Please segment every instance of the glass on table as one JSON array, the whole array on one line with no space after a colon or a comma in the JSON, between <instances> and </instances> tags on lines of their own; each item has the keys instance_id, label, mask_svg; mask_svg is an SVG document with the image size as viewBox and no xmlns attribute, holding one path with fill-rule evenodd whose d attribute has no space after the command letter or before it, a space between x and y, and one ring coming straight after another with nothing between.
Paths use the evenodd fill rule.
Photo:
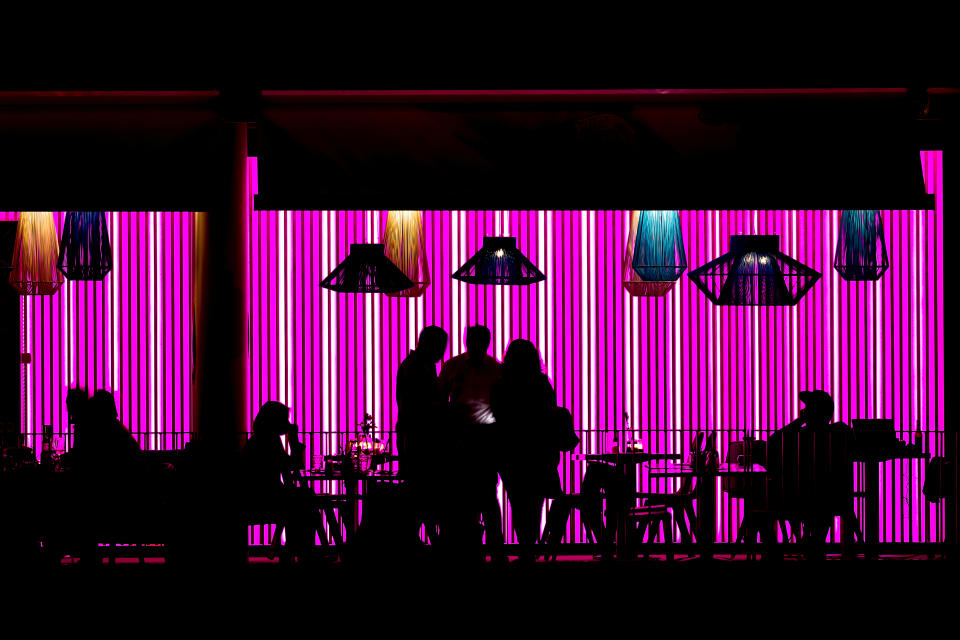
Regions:
<instances>
[{"instance_id":1,"label":"glass on table","mask_svg":"<svg viewBox=\"0 0 960 640\"><path fill-rule=\"evenodd\" d=\"M312 454L312 462L311 471L319 471L323 470L324 466L324 454Z\"/></svg>"}]
</instances>

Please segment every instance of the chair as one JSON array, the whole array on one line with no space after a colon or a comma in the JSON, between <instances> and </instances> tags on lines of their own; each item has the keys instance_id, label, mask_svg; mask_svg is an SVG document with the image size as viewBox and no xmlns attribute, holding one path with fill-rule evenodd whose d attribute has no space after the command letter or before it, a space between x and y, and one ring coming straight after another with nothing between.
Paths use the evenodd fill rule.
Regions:
<instances>
[{"instance_id":1,"label":"chair","mask_svg":"<svg viewBox=\"0 0 960 640\"><path fill-rule=\"evenodd\" d=\"M641 493L637 496L643 498L645 507L664 507L670 510L673 519L680 531L681 542L688 543L693 541L692 531L696 531L697 523L697 516L693 504L696 497L696 487L694 478L686 476L681 479L680 487L673 494L647 493ZM704 435L702 432L694 435L691 441L691 460L695 460L699 457L704 456L706 449L710 447L704 443ZM687 523L689 519L689 528Z\"/></svg>"},{"instance_id":2,"label":"chair","mask_svg":"<svg viewBox=\"0 0 960 640\"><path fill-rule=\"evenodd\" d=\"M580 493L572 494L564 494L554 499L548 512L543 533L539 543L551 546L552 553L545 554L545 558L555 560L569 520L574 510L581 511L581 522L594 544L604 541L605 535L602 518L604 497L603 490L608 481L608 477L612 470L610 466L603 463L589 463L581 487Z\"/></svg>"}]
</instances>

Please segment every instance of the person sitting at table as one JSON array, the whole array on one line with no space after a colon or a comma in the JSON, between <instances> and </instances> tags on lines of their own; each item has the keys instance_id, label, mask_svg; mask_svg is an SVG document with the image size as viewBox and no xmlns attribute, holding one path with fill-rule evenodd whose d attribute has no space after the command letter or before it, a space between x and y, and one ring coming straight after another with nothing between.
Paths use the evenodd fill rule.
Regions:
<instances>
[{"instance_id":1,"label":"person sitting at table","mask_svg":"<svg viewBox=\"0 0 960 640\"><path fill-rule=\"evenodd\" d=\"M398 406L398 418L396 426L399 472L406 477L411 506L408 512L417 529L422 521L427 525L427 531L432 540L437 540L435 529L443 499L438 495L444 487L428 475L443 452L441 425L445 416L446 404L440 389L436 366L443 357L447 344L447 333L439 326L427 326L421 332L416 347L401 363L397 373L396 397Z\"/></svg>"},{"instance_id":2,"label":"person sitting at table","mask_svg":"<svg viewBox=\"0 0 960 640\"><path fill-rule=\"evenodd\" d=\"M822 557L820 545L824 542L833 516L843 517L846 543L848 535L856 526L852 495L853 479L851 453L852 432L846 424L831 422L835 406L830 395L822 390L802 391L798 397L805 405L798 418L768 437L767 443L768 499L782 520L789 520L793 531L802 533L797 536L810 546L809 557Z\"/></svg>"},{"instance_id":3,"label":"person sitting at table","mask_svg":"<svg viewBox=\"0 0 960 640\"><path fill-rule=\"evenodd\" d=\"M243 447L241 454L242 486L246 511L249 516L275 518L279 524L286 528L287 536L294 554L302 560L307 558L309 550L313 547L316 521L316 513L311 489L297 486L293 474L303 467L302 461L286 453L280 436L285 435L289 438L296 433L289 420L289 408L277 401L268 401L262 405L253 423L252 434ZM298 442L291 442L292 449L299 451Z\"/></svg>"},{"instance_id":4,"label":"person sitting at table","mask_svg":"<svg viewBox=\"0 0 960 640\"><path fill-rule=\"evenodd\" d=\"M78 460L82 460L86 450L90 445L88 441L90 402L90 398L86 391L80 388L72 388L67 392L66 402L68 422L72 427L73 439L71 449L61 457L62 467L68 470L77 470Z\"/></svg>"},{"instance_id":5,"label":"person sitting at table","mask_svg":"<svg viewBox=\"0 0 960 640\"><path fill-rule=\"evenodd\" d=\"M503 538L500 505L497 495L497 466L493 456L496 434L494 418L490 408L491 389L500 376L500 363L487 353L491 340L491 330L481 325L467 327L465 334L466 352L446 361L441 368L439 379L442 397L450 401L452 422L455 428L445 436L456 450L466 479L461 497L453 502L464 511L454 516L464 535L469 536L472 527L486 532L487 544L495 561L503 558ZM484 529L477 527L481 514Z\"/></svg>"},{"instance_id":6,"label":"person sitting at table","mask_svg":"<svg viewBox=\"0 0 960 640\"><path fill-rule=\"evenodd\" d=\"M573 431L568 412L558 408L556 392L542 369L539 353L530 341L516 338L509 345L503 360L500 380L494 384L491 393L491 407L504 448L500 455L502 461L500 474L508 493L516 534L519 542L526 547L519 558L528 563L536 558L531 548L538 538L541 512L545 498L558 497L562 492L558 470L561 451L571 450L579 440Z\"/></svg>"}]
</instances>

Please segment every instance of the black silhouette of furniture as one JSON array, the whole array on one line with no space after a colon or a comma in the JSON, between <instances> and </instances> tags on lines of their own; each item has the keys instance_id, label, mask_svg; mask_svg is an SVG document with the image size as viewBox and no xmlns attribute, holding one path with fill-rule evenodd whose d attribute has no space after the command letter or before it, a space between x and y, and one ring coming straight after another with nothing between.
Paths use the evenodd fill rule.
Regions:
<instances>
[{"instance_id":1,"label":"black silhouette of furniture","mask_svg":"<svg viewBox=\"0 0 960 640\"><path fill-rule=\"evenodd\" d=\"M325 509L332 530L339 528L336 518L330 521L333 506L341 513L340 519L346 532L345 539L338 542L348 541L357 533L359 526L359 504L362 499L361 485L373 482L402 482L403 478L393 471L375 471L359 472L346 470L307 471L302 473L297 479L299 483L314 487L316 482L340 482L344 490L343 494L335 495L322 492L318 494L321 507Z\"/></svg>"}]
</instances>

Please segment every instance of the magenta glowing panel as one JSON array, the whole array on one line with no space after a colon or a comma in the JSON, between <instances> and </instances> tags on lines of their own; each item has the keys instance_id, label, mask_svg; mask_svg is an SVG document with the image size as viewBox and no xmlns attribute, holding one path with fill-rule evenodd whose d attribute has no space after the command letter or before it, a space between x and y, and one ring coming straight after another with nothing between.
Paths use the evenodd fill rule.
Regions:
<instances>
[{"instance_id":1,"label":"magenta glowing panel","mask_svg":"<svg viewBox=\"0 0 960 640\"><path fill-rule=\"evenodd\" d=\"M180 449L189 439L191 414L192 338L192 297L193 213L183 212L106 212L113 254L113 270L100 282L67 281L55 295L21 297L21 352L31 354L31 363L21 366L21 423L30 447L46 423L53 426L55 435L63 436L68 449L72 441L65 406L66 390L77 386L91 393L99 387L114 391L121 419L145 449ZM64 212L54 213L58 233L62 228ZM17 213L0 213L0 219L17 220Z\"/></svg>"},{"instance_id":2,"label":"magenta glowing panel","mask_svg":"<svg viewBox=\"0 0 960 640\"><path fill-rule=\"evenodd\" d=\"M763 437L797 417L799 390L825 389L834 395L837 419L892 417L903 440L913 441L918 425L925 450L934 455L943 448L943 265L941 152L924 152L921 159L929 191L937 195L937 211L883 211L891 268L878 283L844 282L833 269L839 211L681 211L681 221L688 262L694 268L726 252L731 234L779 234L783 251L819 271L823 277L796 307L718 307L709 302L685 275L665 298L633 298L622 288L622 259L630 218L629 211L424 211L428 257L433 282L422 298L395 298L373 294L340 294L320 288L319 281L345 257L352 242L379 242L386 220L386 211L254 211L251 223L251 414L267 399L287 402L309 445L308 455L335 453L367 412L387 436L396 422L395 372L425 325L438 324L451 336L447 357L461 353L464 329L475 322L487 325L493 333L491 353L500 359L512 338L528 338L538 346L561 403L573 413L583 453L610 451L613 430L623 428L625 412L633 435L649 451L686 452L692 429L717 430L722 456L730 442L748 433ZM881 470L881 540L942 540L944 523L941 510L922 499L922 462L884 463ZM515 236L519 247L548 277L542 284L520 287L489 287L462 283L449 277L491 235ZM735 540L742 504L718 491L718 540ZM566 457L561 469L566 491L576 492L584 470L583 463ZM671 491L674 480L642 481L642 490ZM568 540L585 540L576 515Z\"/></svg>"}]
</instances>

